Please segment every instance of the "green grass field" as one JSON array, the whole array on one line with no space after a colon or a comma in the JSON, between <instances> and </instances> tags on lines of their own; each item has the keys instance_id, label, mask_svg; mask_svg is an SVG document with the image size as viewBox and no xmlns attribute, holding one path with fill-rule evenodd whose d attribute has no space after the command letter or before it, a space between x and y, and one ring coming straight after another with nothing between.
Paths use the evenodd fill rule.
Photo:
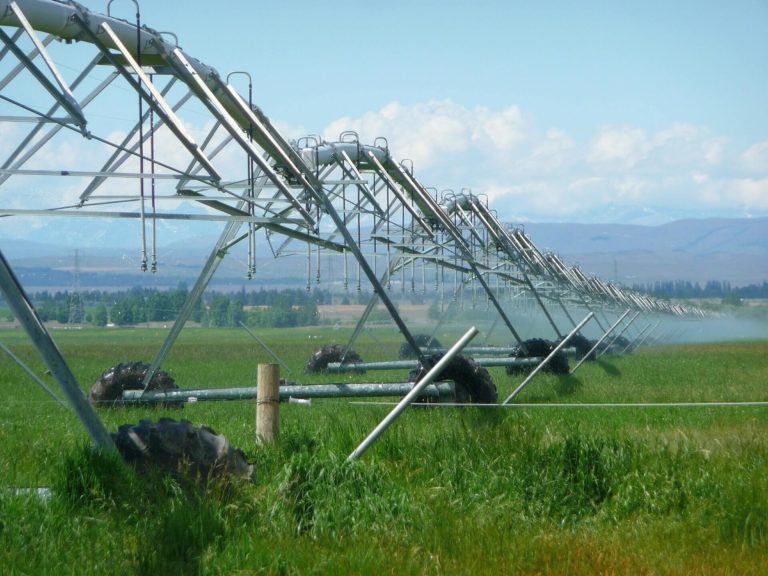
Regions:
<instances>
[{"instance_id":1,"label":"green grass field","mask_svg":"<svg viewBox=\"0 0 768 576\"><path fill-rule=\"evenodd\" d=\"M108 429L143 418L182 417L222 432L257 465L257 483L198 495L165 478L141 479L88 449L86 433L74 416L53 401L5 355L0 362L0 574L768 574L768 407L569 408L565 407L473 408L411 408L358 463L347 464L345 458L392 407L341 400L315 400L311 406L281 405L281 439L273 446L258 449L255 443L255 402L199 402L178 410L134 408L100 411ZM626 357L608 357L582 366L573 378L541 375L515 400L520 403L768 402L768 341L648 348ZM272 359L245 331L191 329L184 332L163 365L183 388L255 386L256 365ZM132 360L150 360L163 341L164 331L123 329L56 332L53 336L85 389L111 365ZM371 372L365 375L303 375L303 363L322 343L345 343L349 332L324 327L258 333L292 369L283 377L303 383L406 380L403 371ZM391 328L367 332L355 348L365 360L396 359L401 340ZM23 331L0 331L0 340L41 375L45 370ZM523 379L491 369L502 399ZM53 486L53 497L46 499L16 489Z\"/></svg>"}]
</instances>

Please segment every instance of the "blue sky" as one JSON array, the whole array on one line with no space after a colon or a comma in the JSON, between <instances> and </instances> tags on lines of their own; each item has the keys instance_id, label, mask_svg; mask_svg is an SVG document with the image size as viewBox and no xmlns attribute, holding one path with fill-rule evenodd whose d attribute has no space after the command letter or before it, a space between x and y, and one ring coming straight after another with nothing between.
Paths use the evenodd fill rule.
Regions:
<instances>
[{"instance_id":1,"label":"blue sky","mask_svg":"<svg viewBox=\"0 0 768 576\"><path fill-rule=\"evenodd\" d=\"M517 104L543 126L567 129L576 137L589 137L599 125L628 123L656 131L675 122L703 123L716 132L728 131L738 138L764 138L768 115L764 104L768 86L768 1L587 2L441 1L401 2L268 2L227 0L212 10L209 3L196 1L143 3L144 22L176 31L183 49L225 72L235 69L250 70L256 81L256 98L269 115L317 130L341 116L357 116L395 101L406 104L447 99L466 107L485 106L495 110ZM131 3L126 0L127 17L134 12ZM120 1L113 3L113 12L119 14Z\"/></svg>"},{"instance_id":2,"label":"blue sky","mask_svg":"<svg viewBox=\"0 0 768 576\"><path fill-rule=\"evenodd\" d=\"M428 186L486 194L502 219L513 222L619 222L655 224L688 217L768 217L768 0L607 2L446 0L367 2L265 1L143 0L142 24L176 34L185 52L216 68L224 76L233 71L249 71L254 81L254 101L289 138L315 133L334 141L343 130L356 129L365 143L385 136L396 159L412 158L417 176ZM135 11L131 0L115 0L111 15L133 20ZM106 1L80 1L92 11L106 12ZM247 87L242 76L232 81L244 95Z\"/></svg>"},{"instance_id":3,"label":"blue sky","mask_svg":"<svg viewBox=\"0 0 768 576\"><path fill-rule=\"evenodd\" d=\"M315 133L333 140L342 129L357 129L363 138L388 137L394 155L413 158L422 181L439 188L467 188L490 195L495 207L508 219L594 221L628 220L654 223L684 217L768 215L768 4L765 0L612 2L512 1L264 2L229 0L212 9L210 2L143 2L143 19L149 26L176 31L183 49L224 73L247 69L254 77L254 101L291 136ZM133 15L132 4L113 2L113 13Z\"/></svg>"},{"instance_id":4,"label":"blue sky","mask_svg":"<svg viewBox=\"0 0 768 576\"><path fill-rule=\"evenodd\" d=\"M208 1L144 2L142 9L144 23L177 32L182 48L223 72L245 69L255 75L255 98L270 116L317 131L341 116L358 116L394 101L406 104L448 99L464 107L484 106L495 110L517 105L543 127L563 128L578 138L589 138L600 125L632 124L654 131L676 122L693 123L741 139L765 138L768 119L764 98L768 95L768 4L765 0L642 2L391 1L387 2L270 2L227 0L212 10ZM131 2L113 2L112 13L133 18ZM102 2L84 2L97 8Z\"/></svg>"}]
</instances>

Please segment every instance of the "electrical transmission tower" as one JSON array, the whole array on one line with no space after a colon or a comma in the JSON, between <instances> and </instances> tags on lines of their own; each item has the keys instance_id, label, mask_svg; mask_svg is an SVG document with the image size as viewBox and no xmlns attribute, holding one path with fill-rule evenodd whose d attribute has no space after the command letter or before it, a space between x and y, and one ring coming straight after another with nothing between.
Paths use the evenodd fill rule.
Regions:
<instances>
[{"instance_id":1,"label":"electrical transmission tower","mask_svg":"<svg viewBox=\"0 0 768 576\"><path fill-rule=\"evenodd\" d=\"M84 317L82 298L80 291L80 273L79 252L76 248L75 253L73 280L73 284L69 299L69 306L68 325L81 327Z\"/></svg>"}]
</instances>

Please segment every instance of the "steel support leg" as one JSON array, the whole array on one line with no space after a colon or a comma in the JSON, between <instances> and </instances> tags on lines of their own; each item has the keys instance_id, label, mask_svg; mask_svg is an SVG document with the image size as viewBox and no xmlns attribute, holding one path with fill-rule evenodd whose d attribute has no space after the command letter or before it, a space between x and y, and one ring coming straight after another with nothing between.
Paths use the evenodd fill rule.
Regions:
<instances>
[{"instance_id":1,"label":"steel support leg","mask_svg":"<svg viewBox=\"0 0 768 576\"><path fill-rule=\"evenodd\" d=\"M622 351L623 354L634 349L634 346L652 325L648 324L640 331L637 335Z\"/></svg>"},{"instance_id":2,"label":"steel support leg","mask_svg":"<svg viewBox=\"0 0 768 576\"><path fill-rule=\"evenodd\" d=\"M378 293L374 292L361 316L358 321L354 330L342 354L342 363L354 345L370 315L379 301ZM379 282L382 286L386 285L391 275L400 267L403 258L401 255L392 263Z\"/></svg>"},{"instance_id":3,"label":"steel support leg","mask_svg":"<svg viewBox=\"0 0 768 576\"><path fill-rule=\"evenodd\" d=\"M618 332L598 354L598 357L602 356L623 334L636 319L640 316L640 312L638 310L627 324Z\"/></svg>"},{"instance_id":4,"label":"steel support leg","mask_svg":"<svg viewBox=\"0 0 768 576\"><path fill-rule=\"evenodd\" d=\"M425 375L401 401L379 424L348 457L346 461L356 461L369 449L386 430L417 397L422 391L437 378L444 369L478 333L477 329L473 326L470 330L465 333L460 340L455 343L433 368L428 371Z\"/></svg>"},{"instance_id":5,"label":"steel support leg","mask_svg":"<svg viewBox=\"0 0 768 576\"><path fill-rule=\"evenodd\" d=\"M227 224L204 266L195 284L189 293L181 309L177 318L161 348L158 352L148 370L143 381L143 389L146 390L184 326L193 313L195 307L218 267L226 254L228 248L247 237L247 233L234 238L243 222L233 221Z\"/></svg>"},{"instance_id":6,"label":"steel support leg","mask_svg":"<svg viewBox=\"0 0 768 576\"><path fill-rule=\"evenodd\" d=\"M100 419L88 402L80 386L61 353L48 332L22 288L1 251L0 252L0 286L11 309L25 330L62 389L95 444L107 450L115 450L114 443Z\"/></svg>"},{"instance_id":7,"label":"steel support leg","mask_svg":"<svg viewBox=\"0 0 768 576\"><path fill-rule=\"evenodd\" d=\"M528 376L505 400L502 404L506 405L519 394L522 390L548 363L568 342L589 320L593 318L594 313L590 312L552 351Z\"/></svg>"},{"instance_id":8,"label":"steel support leg","mask_svg":"<svg viewBox=\"0 0 768 576\"><path fill-rule=\"evenodd\" d=\"M590 356L621 322L629 313L631 309L627 309L624 313L603 335L595 344L580 360L577 364L570 372L571 375L575 373L575 372L586 359Z\"/></svg>"}]
</instances>

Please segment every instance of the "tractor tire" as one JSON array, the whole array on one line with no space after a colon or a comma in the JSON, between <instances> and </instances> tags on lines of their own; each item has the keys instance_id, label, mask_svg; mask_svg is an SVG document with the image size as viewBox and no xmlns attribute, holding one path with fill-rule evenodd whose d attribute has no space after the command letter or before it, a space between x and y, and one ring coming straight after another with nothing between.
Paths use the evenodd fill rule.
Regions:
<instances>
[{"instance_id":1,"label":"tractor tire","mask_svg":"<svg viewBox=\"0 0 768 576\"><path fill-rule=\"evenodd\" d=\"M226 437L205 426L195 426L187 420L178 421L162 417L157 423L147 420L142 420L137 424L125 424L120 426L117 432L111 434L117 448L124 460L142 474L156 472L167 473L178 478L187 477L202 485L214 477L233 476L253 481L255 474L254 466L248 463L244 453L239 449L231 447Z\"/></svg>"},{"instance_id":2,"label":"tractor tire","mask_svg":"<svg viewBox=\"0 0 768 576\"><path fill-rule=\"evenodd\" d=\"M436 380L452 380L455 384L455 390L456 402L462 404L476 403L481 404L495 404L498 400L498 394L497 389L488 371L471 358L459 354L448 364L438 376ZM424 364L420 364L409 373L409 382L418 382L440 359L443 355L435 355L427 358Z\"/></svg>"},{"instance_id":3,"label":"tractor tire","mask_svg":"<svg viewBox=\"0 0 768 576\"><path fill-rule=\"evenodd\" d=\"M579 359L585 356L592 348L595 345L596 341L590 340L580 334L576 334L568 341L568 346L575 348ZM586 361L596 361L596 354L593 350L586 359Z\"/></svg>"},{"instance_id":4,"label":"tractor tire","mask_svg":"<svg viewBox=\"0 0 768 576\"><path fill-rule=\"evenodd\" d=\"M316 373L321 373L327 371L328 364L333 363L341 362L344 350L343 346L332 344L334 345L326 345L313 353L305 364L304 372L309 374ZM355 364L360 363L364 360L354 351L350 350L344 360L346 364ZM354 370L359 373L364 373L364 370Z\"/></svg>"},{"instance_id":5,"label":"tractor tire","mask_svg":"<svg viewBox=\"0 0 768 576\"><path fill-rule=\"evenodd\" d=\"M119 364L105 371L91 387L88 398L92 405L112 407L122 404L122 391L127 390L141 390L143 386L143 381L150 365L142 362L130 362ZM163 391L179 389L172 377L166 371L158 371L149 384L148 390L159 390Z\"/></svg>"},{"instance_id":6,"label":"tractor tire","mask_svg":"<svg viewBox=\"0 0 768 576\"><path fill-rule=\"evenodd\" d=\"M509 356L515 358L529 358L538 357L543 359L550 354L556 345L546 339L534 338L523 342L524 346L517 346ZM556 374L568 374L570 371L566 354L560 350L550 361L545 367L544 371ZM517 375L528 372L536 367L531 366L506 366L506 373L509 375Z\"/></svg>"},{"instance_id":7,"label":"tractor tire","mask_svg":"<svg viewBox=\"0 0 768 576\"><path fill-rule=\"evenodd\" d=\"M414 335L414 339L420 348L440 348L441 346L440 342L435 338L426 334L419 334ZM399 357L403 359L417 358L417 354L409 342L405 342L400 346L399 353Z\"/></svg>"}]
</instances>

